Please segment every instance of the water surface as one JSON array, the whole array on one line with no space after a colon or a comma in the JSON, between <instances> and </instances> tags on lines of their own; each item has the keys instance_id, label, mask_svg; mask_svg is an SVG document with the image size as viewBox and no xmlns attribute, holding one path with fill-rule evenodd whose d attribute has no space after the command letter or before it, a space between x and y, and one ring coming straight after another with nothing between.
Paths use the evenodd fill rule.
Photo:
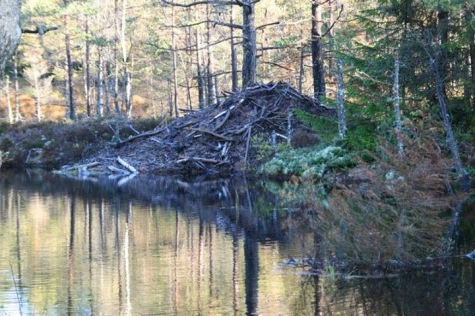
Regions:
<instances>
[{"instance_id":1,"label":"water surface","mask_svg":"<svg viewBox=\"0 0 475 316\"><path fill-rule=\"evenodd\" d=\"M303 256L312 238L310 232L294 231L292 215L282 204L279 197L267 191L262 183L250 183L243 178L197 183L191 183L165 178L136 178L125 183L114 181L77 181L36 173L10 173L0 175L0 315L67 315L339 315L470 315L475 308L475 276L472 262L464 258L452 260L450 268L439 271L423 271L386 278L340 280L328 273L324 278L308 275L303 269L290 267L282 262L291 257ZM464 223L465 231L463 247L471 248L473 225L468 216Z\"/></svg>"}]
</instances>

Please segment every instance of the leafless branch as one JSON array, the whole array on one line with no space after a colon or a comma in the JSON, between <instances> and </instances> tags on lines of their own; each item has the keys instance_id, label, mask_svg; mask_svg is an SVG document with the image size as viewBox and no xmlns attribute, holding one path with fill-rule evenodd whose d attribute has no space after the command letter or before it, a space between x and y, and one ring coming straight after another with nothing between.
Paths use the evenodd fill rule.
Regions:
<instances>
[{"instance_id":1,"label":"leafless branch","mask_svg":"<svg viewBox=\"0 0 475 316\"><path fill-rule=\"evenodd\" d=\"M35 29L22 29L22 33L27 34L37 34L41 36L50 31L57 30L58 30L58 27L56 26L49 27L41 25L39 25L35 27L37 28Z\"/></svg>"}]
</instances>

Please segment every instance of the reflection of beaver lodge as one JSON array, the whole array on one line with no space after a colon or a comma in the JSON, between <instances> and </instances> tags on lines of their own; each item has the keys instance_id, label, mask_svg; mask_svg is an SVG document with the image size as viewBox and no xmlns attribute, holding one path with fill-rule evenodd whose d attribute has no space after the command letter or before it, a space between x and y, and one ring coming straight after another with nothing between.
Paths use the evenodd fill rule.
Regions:
<instances>
[{"instance_id":1,"label":"reflection of beaver lodge","mask_svg":"<svg viewBox=\"0 0 475 316\"><path fill-rule=\"evenodd\" d=\"M254 167L262 161L262 146L270 148L280 143L290 144L295 147L307 146L316 143L316 135L293 114L293 109L299 109L319 116L336 117L336 110L320 105L313 98L303 95L285 83L272 83L258 84L237 92L227 92L225 100L201 110L193 111L165 126L160 126L151 131L138 135L117 143L116 148L110 149L94 161L110 161L107 157L120 157L141 172L160 174L228 174L232 172Z\"/></svg>"}]
</instances>

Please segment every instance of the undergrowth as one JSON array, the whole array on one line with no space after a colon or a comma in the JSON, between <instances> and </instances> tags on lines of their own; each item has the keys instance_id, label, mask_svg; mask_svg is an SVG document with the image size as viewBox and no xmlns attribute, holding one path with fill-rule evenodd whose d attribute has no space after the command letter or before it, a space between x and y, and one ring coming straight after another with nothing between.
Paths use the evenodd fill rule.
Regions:
<instances>
[{"instance_id":1,"label":"undergrowth","mask_svg":"<svg viewBox=\"0 0 475 316\"><path fill-rule=\"evenodd\" d=\"M372 154L374 163L368 164L361 160L358 167L360 177L342 177L329 193L313 181L308 181L297 188L288 184L280 195L286 200L294 199L295 205L294 223L301 228L306 227L314 233L313 241L307 245L306 253L313 253L313 257L325 262L337 262L344 265L351 263L368 266L376 264L383 267L407 265L413 265L430 257L444 256L448 250L446 236L450 219L450 211L458 197L447 190L450 182L454 180L451 173L453 162L445 156L435 141L431 139L405 140L405 150L403 156L399 156L393 145L386 143L378 148L378 155Z\"/></svg>"},{"instance_id":2,"label":"undergrowth","mask_svg":"<svg viewBox=\"0 0 475 316\"><path fill-rule=\"evenodd\" d=\"M49 121L33 123L19 123L12 125L5 124L0 129L0 149L2 160L2 167L41 167L49 170L57 168L65 164L76 162L98 152L107 146L136 133L151 130L158 125L159 119L145 119L132 121L124 119L103 119L99 120L87 120L73 123L69 122L53 122Z\"/></svg>"},{"instance_id":3,"label":"undergrowth","mask_svg":"<svg viewBox=\"0 0 475 316\"><path fill-rule=\"evenodd\" d=\"M286 150L277 152L271 160L261 166L260 171L261 173L272 176L281 175L291 175L317 178L321 178L325 172L333 170L344 170L356 165L356 160L354 160L352 154L340 147L336 146L322 147L324 148L312 147Z\"/></svg>"}]
</instances>

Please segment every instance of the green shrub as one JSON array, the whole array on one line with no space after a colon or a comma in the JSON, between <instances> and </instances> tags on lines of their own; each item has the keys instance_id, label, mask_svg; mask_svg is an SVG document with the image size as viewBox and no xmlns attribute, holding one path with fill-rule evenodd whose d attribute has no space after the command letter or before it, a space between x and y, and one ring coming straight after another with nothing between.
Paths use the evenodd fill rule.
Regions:
<instances>
[{"instance_id":1,"label":"green shrub","mask_svg":"<svg viewBox=\"0 0 475 316\"><path fill-rule=\"evenodd\" d=\"M320 149L314 147L308 148L293 149L283 152L276 153L275 157L261 167L260 171L265 174L274 176L279 175L294 175L301 176L322 177L325 172L331 170L343 170L356 164L352 155L342 148L335 146L329 146L318 150Z\"/></svg>"}]
</instances>

